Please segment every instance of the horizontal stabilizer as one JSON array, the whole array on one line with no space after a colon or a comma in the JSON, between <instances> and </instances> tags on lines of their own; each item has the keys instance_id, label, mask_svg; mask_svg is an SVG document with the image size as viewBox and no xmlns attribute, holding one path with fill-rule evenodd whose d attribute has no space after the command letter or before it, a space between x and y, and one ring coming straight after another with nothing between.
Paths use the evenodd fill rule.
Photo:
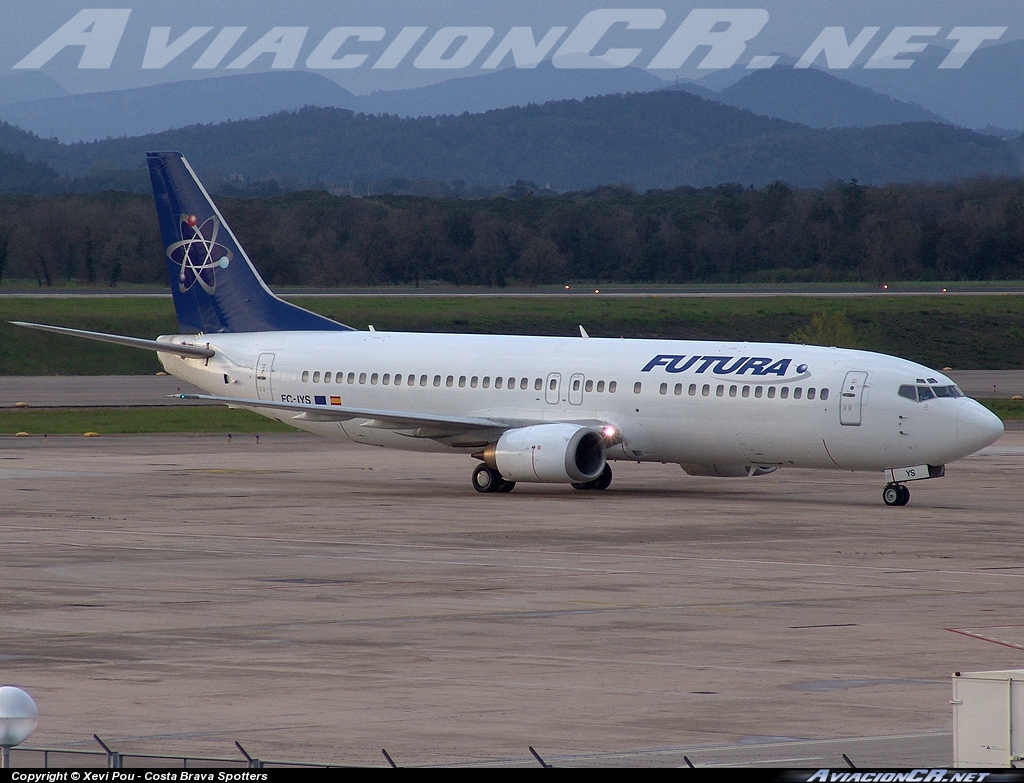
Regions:
<instances>
[{"instance_id":1,"label":"horizontal stabilizer","mask_svg":"<svg viewBox=\"0 0 1024 783\"><path fill-rule=\"evenodd\" d=\"M209 358L215 355L215 351L205 346L198 346L182 343L171 343L148 339L117 335L49 325L36 324L27 322L11 321L13 325L76 337L173 354L185 357L200 358Z\"/></svg>"}]
</instances>

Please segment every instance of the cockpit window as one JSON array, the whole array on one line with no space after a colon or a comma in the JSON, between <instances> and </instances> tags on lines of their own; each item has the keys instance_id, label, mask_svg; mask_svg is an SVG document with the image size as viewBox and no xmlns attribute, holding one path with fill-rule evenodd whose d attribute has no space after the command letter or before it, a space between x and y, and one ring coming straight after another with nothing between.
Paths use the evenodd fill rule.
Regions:
<instances>
[{"instance_id":1,"label":"cockpit window","mask_svg":"<svg viewBox=\"0 0 1024 783\"><path fill-rule=\"evenodd\" d=\"M917 402L922 402L936 398L950 398L965 397L964 393L955 385L923 385L923 380L917 379L920 384L916 386L908 384L900 385L898 392L899 396Z\"/></svg>"}]
</instances>

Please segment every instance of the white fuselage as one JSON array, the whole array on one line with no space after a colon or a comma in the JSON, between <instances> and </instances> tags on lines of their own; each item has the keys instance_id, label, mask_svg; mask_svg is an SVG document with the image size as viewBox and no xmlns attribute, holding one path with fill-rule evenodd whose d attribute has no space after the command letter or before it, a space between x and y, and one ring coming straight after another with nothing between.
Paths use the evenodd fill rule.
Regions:
<instances>
[{"instance_id":1,"label":"white fuselage","mask_svg":"<svg viewBox=\"0 0 1024 783\"><path fill-rule=\"evenodd\" d=\"M161 353L162 364L171 373L215 395L251 400L365 408L531 422L598 422L616 427L623 442L608 451L608 458L700 465L754 465L877 471L908 465L940 465L963 457L994 441L1003 431L998 419L980 404L963 396L933 396L955 386L947 377L922 365L878 353L787 344L395 333L353 332L267 332L164 337L160 340L208 345L217 352L209 361ZM339 422L297 419L287 411L255 408L263 414L302 429L364 443L404 449L443 450L448 446L364 419ZM919 400L900 395L900 388L928 388Z\"/></svg>"}]
</instances>

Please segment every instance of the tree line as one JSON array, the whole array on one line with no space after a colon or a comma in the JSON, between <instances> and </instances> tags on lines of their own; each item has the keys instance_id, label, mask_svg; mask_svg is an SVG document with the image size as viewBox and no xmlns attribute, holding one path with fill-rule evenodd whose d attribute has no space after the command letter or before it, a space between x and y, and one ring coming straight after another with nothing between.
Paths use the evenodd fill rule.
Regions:
<instances>
[{"instance_id":1,"label":"tree line","mask_svg":"<svg viewBox=\"0 0 1024 783\"><path fill-rule=\"evenodd\" d=\"M817 188L796 188L779 181L759 188L736 185L640 192L621 185L555 195L528 182L515 183L500 196L478 199L401 196L342 197L322 191L295 192L271 198L222 198L219 207L269 284L339 287L388 284L443 284L489 286L529 286L579 281L599 285L611 282L691 283L1019 279L1024 277L1024 180L1017 178L975 178L952 183L867 186L854 180ZM70 283L104 286L132 283L163 284L166 280L162 249L151 197L112 191L94 195L0 196L0 281L27 280L44 287Z\"/></svg>"}]
</instances>

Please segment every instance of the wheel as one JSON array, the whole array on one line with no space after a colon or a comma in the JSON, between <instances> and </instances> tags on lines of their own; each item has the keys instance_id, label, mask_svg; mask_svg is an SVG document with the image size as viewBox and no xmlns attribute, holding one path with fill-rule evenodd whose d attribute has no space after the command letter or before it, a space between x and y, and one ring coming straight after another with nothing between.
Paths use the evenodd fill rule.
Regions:
<instances>
[{"instance_id":1,"label":"wheel","mask_svg":"<svg viewBox=\"0 0 1024 783\"><path fill-rule=\"evenodd\" d=\"M516 482L503 479L501 479L502 482L497 491L503 493L508 493L512 491L516 485Z\"/></svg>"},{"instance_id":2,"label":"wheel","mask_svg":"<svg viewBox=\"0 0 1024 783\"><path fill-rule=\"evenodd\" d=\"M612 472L610 466L606 463L602 472L597 478L584 482L574 482L570 484L574 489L581 490L602 490L607 489L611 482L612 478Z\"/></svg>"},{"instance_id":3,"label":"wheel","mask_svg":"<svg viewBox=\"0 0 1024 783\"><path fill-rule=\"evenodd\" d=\"M901 500L899 500L898 505L903 506L908 505L910 498L910 491L908 487L904 485L899 485L902 492Z\"/></svg>"},{"instance_id":4,"label":"wheel","mask_svg":"<svg viewBox=\"0 0 1024 783\"><path fill-rule=\"evenodd\" d=\"M492 493L498 491L503 480L498 472L490 468L484 464L480 464L474 470L472 474L472 482L474 489L479 492L484 493Z\"/></svg>"},{"instance_id":5,"label":"wheel","mask_svg":"<svg viewBox=\"0 0 1024 783\"><path fill-rule=\"evenodd\" d=\"M909 500L910 495L909 491L905 486L895 483L890 483L883 489L883 500L886 505L891 506L899 506L906 505Z\"/></svg>"}]
</instances>

